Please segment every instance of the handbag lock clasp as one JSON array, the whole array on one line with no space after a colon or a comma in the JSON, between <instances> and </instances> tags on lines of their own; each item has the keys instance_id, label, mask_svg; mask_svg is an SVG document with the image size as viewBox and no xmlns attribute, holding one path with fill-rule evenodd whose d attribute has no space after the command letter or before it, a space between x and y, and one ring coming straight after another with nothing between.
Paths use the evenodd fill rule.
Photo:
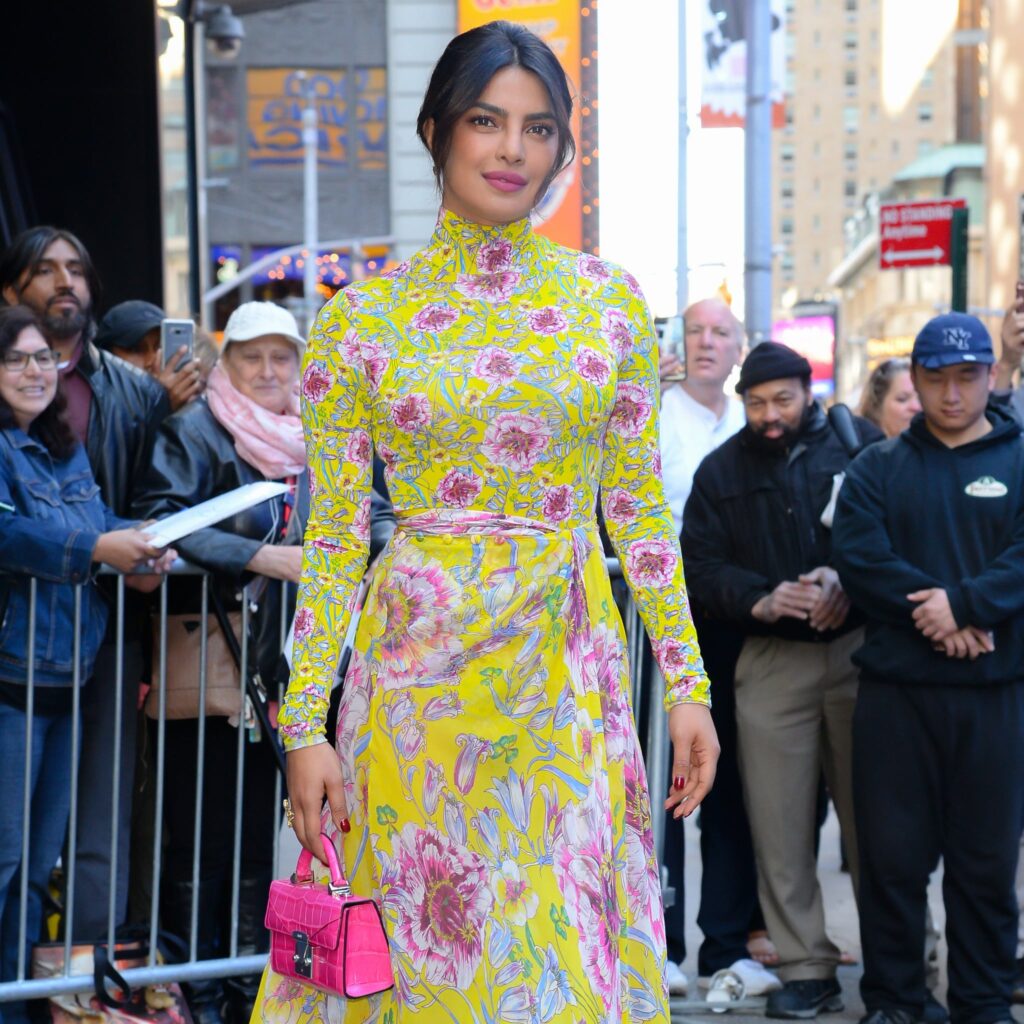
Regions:
<instances>
[{"instance_id":1,"label":"handbag lock clasp","mask_svg":"<svg viewBox=\"0 0 1024 1024\"><path fill-rule=\"evenodd\" d=\"M293 958L297 975L310 979L312 975L312 948L308 936L305 932L297 930L292 933L295 944L295 951Z\"/></svg>"}]
</instances>

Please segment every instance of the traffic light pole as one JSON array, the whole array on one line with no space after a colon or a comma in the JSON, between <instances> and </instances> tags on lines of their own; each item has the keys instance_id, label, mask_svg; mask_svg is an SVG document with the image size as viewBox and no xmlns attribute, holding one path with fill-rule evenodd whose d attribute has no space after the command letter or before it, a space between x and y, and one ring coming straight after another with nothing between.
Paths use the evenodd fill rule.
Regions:
<instances>
[{"instance_id":1,"label":"traffic light pole","mask_svg":"<svg viewBox=\"0 0 1024 1024\"><path fill-rule=\"evenodd\" d=\"M966 207L952 209L951 230L950 261L952 274L951 303L952 311L967 312L968 290L968 235L969 213Z\"/></svg>"}]
</instances>

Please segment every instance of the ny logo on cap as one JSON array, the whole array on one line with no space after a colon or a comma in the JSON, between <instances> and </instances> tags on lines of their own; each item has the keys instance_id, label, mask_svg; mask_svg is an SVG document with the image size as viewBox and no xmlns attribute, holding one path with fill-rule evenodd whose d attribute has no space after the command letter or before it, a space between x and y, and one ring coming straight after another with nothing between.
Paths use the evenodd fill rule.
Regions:
<instances>
[{"instance_id":1,"label":"ny logo on cap","mask_svg":"<svg viewBox=\"0 0 1024 1024\"><path fill-rule=\"evenodd\" d=\"M953 347L964 352L969 349L971 336L968 331L959 327L948 327L943 329L943 336L944 344L948 347Z\"/></svg>"}]
</instances>

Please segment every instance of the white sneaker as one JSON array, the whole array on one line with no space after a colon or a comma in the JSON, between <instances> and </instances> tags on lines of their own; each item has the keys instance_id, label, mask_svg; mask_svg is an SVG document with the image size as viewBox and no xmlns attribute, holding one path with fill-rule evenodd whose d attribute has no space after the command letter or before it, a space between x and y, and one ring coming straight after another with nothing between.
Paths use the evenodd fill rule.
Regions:
<instances>
[{"instance_id":1,"label":"white sneaker","mask_svg":"<svg viewBox=\"0 0 1024 1024\"><path fill-rule=\"evenodd\" d=\"M741 979L747 996L760 996L783 988L782 981L763 964L753 959L743 958L733 963L729 969Z\"/></svg>"},{"instance_id":2,"label":"white sneaker","mask_svg":"<svg viewBox=\"0 0 1024 1024\"><path fill-rule=\"evenodd\" d=\"M688 980L685 974L677 963L669 960L666 965L666 978L669 994L675 996L686 996L688 989Z\"/></svg>"}]
</instances>

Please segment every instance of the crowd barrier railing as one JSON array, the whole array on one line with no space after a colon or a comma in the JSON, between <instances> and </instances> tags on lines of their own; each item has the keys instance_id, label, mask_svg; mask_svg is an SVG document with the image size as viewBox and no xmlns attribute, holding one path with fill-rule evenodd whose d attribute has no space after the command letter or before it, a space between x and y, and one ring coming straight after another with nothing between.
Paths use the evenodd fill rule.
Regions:
<instances>
[{"instance_id":1,"label":"crowd barrier railing","mask_svg":"<svg viewBox=\"0 0 1024 1024\"><path fill-rule=\"evenodd\" d=\"M204 756L208 740L205 709L208 674L207 629L200 630L198 674L199 700L197 759L194 772L184 784L194 786L195 808L190 919L186 958L161 963L160 901L164 837L164 800L169 781L166 757L168 638L168 589L178 577L198 577L200 592L199 622L206 623L211 612L211 580L209 573L179 561L152 596L154 652L152 679L156 686L155 755L150 771L153 790L153 832L150 864L143 866L150 878L147 949L144 965L120 971L130 987L258 974L266 964L267 954L240 955L238 940L244 770L248 744L246 728L238 728L233 832L234 856L231 884L230 935L222 956L200 960L198 947L201 855L203 838ZM82 742L79 727L73 727L68 778L70 804L63 858L63 971L55 976L30 978L29 950L40 937L27 935L28 873L22 869L19 884L6 898L19 900L17 974L13 980L0 981L0 1003L90 992L94 987L94 973L83 971L81 960L72 959L73 947L97 940L112 950L121 939L117 905L118 881L127 868L118 857L122 773L133 768L122 763L122 736L115 728L111 759L111 821L106 936L76 936L74 917L77 865L79 764ZM619 582L619 604L625 628L631 672L631 694L634 708L641 708L643 691L647 690L647 760L656 851L660 861L665 825L658 795L667 792L668 759L666 718L662 706L664 682L650 653L635 605ZM114 577L111 635L117 651L112 715L120 722L125 700L135 700L139 680L125 678L125 576L105 568L102 574ZM31 579L28 624L28 670L25 682L26 732L26 768L32 760L32 729L38 691L33 647L37 618L38 586ZM255 605L253 588L267 585L263 580L242 590L238 721L245 722L250 657L249 627ZM83 584L78 584L74 596L74 661L71 707L72 723L80 723L82 702L81 652ZM31 864L32 774L26 770L22 799L23 834L20 864ZM282 815L274 813L274 876L280 878L279 852ZM280 639L283 650L290 623L286 601L281 600ZM282 775L276 772L272 806L280 810L284 793ZM622 580L616 559L607 560L610 577ZM175 779L186 777L181 767L175 765Z\"/></svg>"}]
</instances>

